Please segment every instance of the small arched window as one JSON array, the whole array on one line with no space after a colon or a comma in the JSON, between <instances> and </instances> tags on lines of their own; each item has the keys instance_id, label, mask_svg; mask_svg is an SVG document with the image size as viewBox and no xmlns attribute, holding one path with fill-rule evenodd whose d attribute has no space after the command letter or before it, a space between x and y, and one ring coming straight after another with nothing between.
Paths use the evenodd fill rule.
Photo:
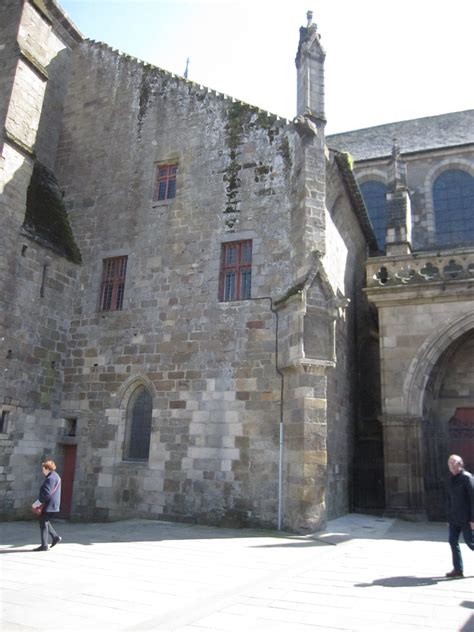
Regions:
<instances>
[{"instance_id":1,"label":"small arched window","mask_svg":"<svg viewBox=\"0 0 474 632\"><path fill-rule=\"evenodd\" d=\"M127 412L126 429L124 451L124 460L144 461L148 461L149 455L151 429L152 409L152 397L145 387L139 386L133 393L129 401Z\"/></svg>"},{"instance_id":2,"label":"small arched window","mask_svg":"<svg viewBox=\"0 0 474 632\"><path fill-rule=\"evenodd\" d=\"M387 215L386 196L387 188L384 183L377 181L368 181L360 184L360 189L363 196L377 241L379 248L384 250L385 246L385 240L387 220Z\"/></svg>"},{"instance_id":3,"label":"small arched window","mask_svg":"<svg viewBox=\"0 0 474 632\"><path fill-rule=\"evenodd\" d=\"M437 177L433 185L433 199L436 227L437 243L444 245L453 245L474 242L474 178L468 172L458 169L451 169L444 172Z\"/></svg>"}]
</instances>

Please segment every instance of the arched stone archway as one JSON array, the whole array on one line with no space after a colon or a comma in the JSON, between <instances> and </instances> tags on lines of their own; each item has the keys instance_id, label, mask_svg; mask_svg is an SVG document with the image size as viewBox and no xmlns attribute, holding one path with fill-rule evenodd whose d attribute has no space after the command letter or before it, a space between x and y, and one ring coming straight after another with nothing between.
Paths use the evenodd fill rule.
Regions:
<instances>
[{"instance_id":1,"label":"arched stone archway","mask_svg":"<svg viewBox=\"0 0 474 632\"><path fill-rule=\"evenodd\" d=\"M429 519L441 520L445 518L444 482L447 474L446 463L448 455L453 452L461 454L471 468L470 460L474 454L474 425L471 421L474 417L474 367L472 361L474 354L474 329L470 329L454 340L446 348L432 367L424 390L422 406L423 424L423 450L425 493L425 506Z\"/></svg>"},{"instance_id":2,"label":"arched stone archway","mask_svg":"<svg viewBox=\"0 0 474 632\"><path fill-rule=\"evenodd\" d=\"M448 423L459 405L465 406L474 400L474 393L464 382L462 391L456 392L456 384L460 379L474 382L474 374L470 367L470 358L474 349L474 314L464 310L450 317L446 303L430 312L423 313L415 307L406 306L405 322L410 332L415 332L423 341L417 346L411 344L400 334L394 345L382 349L384 385L385 390L384 409L381 419L383 424L384 442L386 505L387 512L394 515L416 518L428 517L435 519L444 519L444 482L446 474L446 460L449 450L448 433ZM418 312L421 316L416 320L412 317ZM384 331L389 331L385 323ZM412 319L407 318L410 311ZM396 319L393 312L391 318Z\"/></svg>"},{"instance_id":3,"label":"arched stone archway","mask_svg":"<svg viewBox=\"0 0 474 632\"><path fill-rule=\"evenodd\" d=\"M402 389L402 406L403 416L409 421L408 425L414 428L419 424L419 430L413 430L420 440L419 470L422 481L422 499L421 504L430 519L442 520L445 516L444 482L446 475L446 460L450 451L449 428L449 420L455 415L457 408L474 406L474 372L471 359L474 353L474 313L464 313L453 318L442 327L434 327L423 343L418 349L409 366Z\"/></svg>"},{"instance_id":4,"label":"arched stone archway","mask_svg":"<svg viewBox=\"0 0 474 632\"><path fill-rule=\"evenodd\" d=\"M422 417L426 388L436 366L445 353L449 352L450 347L465 334L474 329L474 313L468 313L457 317L440 329L434 329L421 346L413 359L407 372L403 388L404 409L407 415L417 417Z\"/></svg>"}]
</instances>

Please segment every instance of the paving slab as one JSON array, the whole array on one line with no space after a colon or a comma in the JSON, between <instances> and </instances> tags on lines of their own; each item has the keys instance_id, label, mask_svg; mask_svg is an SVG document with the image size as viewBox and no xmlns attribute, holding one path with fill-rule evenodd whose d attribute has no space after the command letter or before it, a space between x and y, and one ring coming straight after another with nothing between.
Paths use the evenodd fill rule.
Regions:
<instances>
[{"instance_id":1,"label":"paving slab","mask_svg":"<svg viewBox=\"0 0 474 632\"><path fill-rule=\"evenodd\" d=\"M55 524L64 541L48 552L32 552L39 542L39 528L35 522L5 522L0 525L1 628L3 632L46 630L52 623L57 630L206 632L217 630L307 632L312 631L393 632L474 632L474 555L462 544L466 578L451 581L443 576L451 567L446 525L439 523L417 523L357 514L350 514L329 522L326 531L305 536L269 531L228 529L146 520L83 524L56 520Z\"/></svg>"}]
</instances>

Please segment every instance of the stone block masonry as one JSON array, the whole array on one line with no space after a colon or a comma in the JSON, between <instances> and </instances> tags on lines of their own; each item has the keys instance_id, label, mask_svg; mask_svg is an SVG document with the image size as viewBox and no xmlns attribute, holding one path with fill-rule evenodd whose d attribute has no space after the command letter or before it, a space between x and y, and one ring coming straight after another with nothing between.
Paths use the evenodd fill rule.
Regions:
<instances>
[{"instance_id":1,"label":"stone block masonry","mask_svg":"<svg viewBox=\"0 0 474 632\"><path fill-rule=\"evenodd\" d=\"M303 54L309 101L294 124L87 40L73 33L54 2L26 3L22 31L25 49L9 99L9 124L18 137L14 151L23 152L11 191L11 233L16 241L3 277L13 302L8 328L21 332L10 350L11 381L6 385L9 429L2 438L10 451L4 470L6 515L21 515L35 479L35 462L51 451L65 472L71 516L76 519L104 520L142 516L227 525L274 527L305 531L321 528L328 514L336 515L349 509L349 468L353 423L354 386L350 373L355 361L355 318L346 301L358 292L366 237L346 181L351 178L331 157L324 144L323 54L314 25L305 30ZM229 297L222 270L238 263L236 295ZM55 201L56 216L42 214L45 204L34 207L41 216L32 217L31 196ZM54 26L45 49L40 46L45 18ZM49 188L36 191L31 173L41 173ZM136 441L135 413L146 441ZM53 230L57 218L62 230ZM27 86L27 101L20 102Z\"/></svg>"},{"instance_id":2,"label":"stone block masonry","mask_svg":"<svg viewBox=\"0 0 474 632\"><path fill-rule=\"evenodd\" d=\"M0 142L0 209L2 218L0 272L0 408L4 422L1 435L3 472L0 477L0 514L4 517L29 515L32 491L39 485L41 458L57 452L57 438L65 431L60 416L64 361L68 337L72 297L77 289L76 266L58 255L47 242L42 243L24 231L24 224L27 196L35 159L39 158L52 165L55 159L55 146L61 122L57 114L61 98L60 86L64 89L67 61L66 50L73 40L66 30L46 16L48 1L41 10L33 3L6 1L0 8L1 41L6 43L2 53L0 116L2 135ZM46 141L38 141L43 129Z\"/></svg>"},{"instance_id":3,"label":"stone block masonry","mask_svg":"<svg viewBox=\"0 0 474 632\"><path fill-rule=\"evenodd\" d=\"M275 368L276 322L267 301L219 303L219 272L222 242L253 239L252 296L282 292L292 276L275 262L289 257L289 172L282 147L295 143L282 122L248 106L205 91L92 43L85 43L77 58L66 104L67 122L60 141L59 172L73 226L84 261L79 281L84 293L77 297L65 373L65 408L80 411L79 420L86 440L78 446L82 462L95 461L96 466L81 473L74 499L81 515L99 505L108 508L110 517L133 515L161 515L211 522L236 521L241 524L274 524L276 509L280 379ZM126 411L130 390L143 380L153 392L154 414L149 463L135 464L122 460ZM102 258L116 254L129 257L123 311L97 312ZM156 164L177 162L177 195L167 203L154 203L153 192ZM95 117L85 117L78 95L83 102L94 102ZM95 184L88 188L86 205L83 184L85 176ZM93 163L100 180L86 166ZM86 68L90 80L83 83Z\"/></svg>"}]
</instances>

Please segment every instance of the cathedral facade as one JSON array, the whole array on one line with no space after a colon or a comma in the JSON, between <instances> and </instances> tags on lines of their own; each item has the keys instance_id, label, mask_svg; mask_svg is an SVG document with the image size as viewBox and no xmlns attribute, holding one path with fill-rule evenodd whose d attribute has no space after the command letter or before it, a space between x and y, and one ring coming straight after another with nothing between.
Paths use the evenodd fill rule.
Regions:
<instances>
[{"instance_id":1,"label":"cathedral facade","mask_svg":"<svg viewBox=\"0 0 474 632\"><path fill-rule=\"evenodd\" d=\"M473 179L471 112L418 120L418 145L413 129L399 130L394 146L392 130L365 130L325 138L324 51L312 16L301 30L297 53L297 116L290 122L84 38L54 0L7 0L2 10L1 157L2 258L1 263L0 499L3 519L26 517L43 457L54 457L63 476L62 514L72 519L107 520L135 517L311 531L354 508L410 516L439 514L440 464L456 436L470 437L472 326L469 305L472 298L472 202L451 225L441 210L451 203L451 193L430 194L454 178L465 206ZM437 138L425 124L447 126L451 128Z\"/></svg>"}]
</instances>

